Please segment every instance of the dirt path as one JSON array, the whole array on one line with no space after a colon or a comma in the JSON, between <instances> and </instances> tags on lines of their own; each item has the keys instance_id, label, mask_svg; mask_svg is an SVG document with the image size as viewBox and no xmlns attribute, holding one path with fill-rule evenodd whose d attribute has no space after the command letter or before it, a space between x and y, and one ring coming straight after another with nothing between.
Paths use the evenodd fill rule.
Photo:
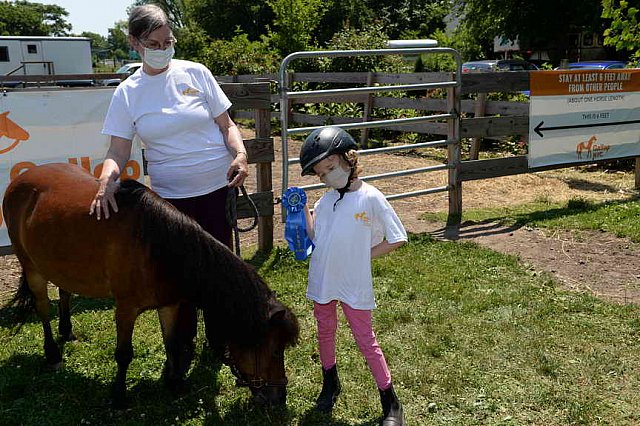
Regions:
<instances>
[{"instance_id":1,"label":"dirt path","mask_svg":"<svg viewBox=\"0 0 640 426\"><path fill-rule=\"evenodd\" d=\"M617 303L640 303L640 246L602 232L549 232L528 228L511 229L495 224L465 223L458 229L446 229L443 225L422 220L423 213L447 212L447 193L437 194L391 201L408 231L414 233L428 232L438 238L471 241L498 251L518 256L536 272L553 274L566 289L589 292ZM578 198L595 201L629 199L637 194L633 189L634 178L631 173L565 169L559 170L470 182L465 182L463 190L463 209L509 206L543 200L554 202ZM396 170L416 168L438 163L425 157L391 154L361 157L365 176ZM438 172L372 182L387 195L446 185L446 174ZM13 293L19 278L19 266L14 256L0 257L0 301ZM281 195L280 141L276 139L276 162L273 167L275 195ZM300 178L297 165L291 169L289 186L315 183L313 178ZM276 216L274 233L277 245L282 243L282 225ZM242 235L243 245L254 245L257 239L256 231ZM290 156L297 156L300 144L294 142L290 148ZM312 191L307 194L312 203L319 197L322 191ZM250 178L247 184L249 190L256 183ZM246 131L245 137L252 137L251 133Z\"/></svg>"}]
</instances>

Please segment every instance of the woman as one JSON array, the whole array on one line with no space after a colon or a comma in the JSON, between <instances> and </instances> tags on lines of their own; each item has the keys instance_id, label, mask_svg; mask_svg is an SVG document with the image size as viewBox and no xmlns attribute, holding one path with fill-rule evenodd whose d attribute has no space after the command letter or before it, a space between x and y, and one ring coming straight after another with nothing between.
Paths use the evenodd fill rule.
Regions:
<instances>
[{"instance_id":1,"label":"woman","mask_svg":"<svg viewBox=\"0 0 640 426\"><path fill-rule=\"evenodd\" d=\"M151 185L154 191L192 218L217 239L230 247L231 241L231 226L226 222L225 210L228 188L241 186L248 174L247 155L240 132L227 113L231 104L207 68L194 62L173 59L175 40L166 14L157 6L149 4L133 8L129 16L128 41L142 58L144 66L118 86L111 101L102 132L111 136L110 145L99 180L100 187L90 207L90 214L96 213L96 219L109 218L110 210L118 211L114 195L118 187L119 177L130 156L133 137L138 134L144 145Z\"/></svg>"}]
</instances>

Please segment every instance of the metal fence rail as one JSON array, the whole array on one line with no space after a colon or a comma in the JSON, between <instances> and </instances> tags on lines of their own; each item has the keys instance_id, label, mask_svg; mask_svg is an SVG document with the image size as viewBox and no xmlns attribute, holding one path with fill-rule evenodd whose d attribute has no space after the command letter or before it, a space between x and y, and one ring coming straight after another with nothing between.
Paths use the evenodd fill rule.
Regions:
<instances>
[{"instance_id":1,"label":"metal fence rail","mask_svg":"<svg viewBox=\"0 0 640 426\"><path fill-rule=\"evenodd\" d=\"M289 158L288 142L290 134L298 134L309 133L324 126L289 128L289 100L294 99L312 99L329 95L337 97L358 94L369 94L381 92L422 90L440 88L448 89L448 113L444 114L425 115L418 117L392 119L340 124L334 125L346 130L353 129L383 128L392 125L407 125L425 122L446 120L450 131L447 139L422 143L357 151L361 155L369 155L425 147L448 146L448 164L392 172L362 177L362 181L367 181L442 170L449 170L449 185L398 194L386 195L389 200L447 191L451 192L456 181L456 170L460 162L459 153L459 123L461 83L461 58L458 52L449 48L411 48L406 49L343 50L298 52L288 55L282 62L278 73L282 146L282 194L287 190L289 183L289 166L300 162L299 158ZM308 58L401 55L415 55L418 54L451 54L456 62L456 71L454 80L432 83L423 83L316 90L293 91L288 87L287 70L290 63L295 60ZM310 190L324 187L324 184L315 184L301 187ZM287 213L283 207L281 211L283 219Z\"/></svg>"}]
</instances>

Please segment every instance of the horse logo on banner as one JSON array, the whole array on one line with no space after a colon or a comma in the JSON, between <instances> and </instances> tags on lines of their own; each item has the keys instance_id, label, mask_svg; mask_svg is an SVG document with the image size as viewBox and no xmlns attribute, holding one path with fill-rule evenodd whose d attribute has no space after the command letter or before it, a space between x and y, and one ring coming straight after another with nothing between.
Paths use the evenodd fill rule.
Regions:
<instances>
[{"instance_id":1,"label":"horse logo on banner","mask_svg":"<svg viewBox=\"0 0 640 426\"><path fill-rule=\"evenodd\" d=\"M13 140L13 142L8 146L4 148L0 145L0 155L8 152L14 148L22 141L28 140L30 136L28 132L13 121L7 117L10 111L6 111L0 114L0 140L5 137Z\"/></svg>"},{"instance_id":2,"label":"horse logo on banner","mask_svg":"<svg viewBox=\"0 0 640 426\"><path fill-rule=\"evenodd\" d=\"M586 151L587 158L591 158L592 156L592 150L593 144L597 141L597 137L594 135L587 141L583 141L577 144L576 149L576 153L578 158L581 159L583 151Z\"/></svg>"}]
</instances>

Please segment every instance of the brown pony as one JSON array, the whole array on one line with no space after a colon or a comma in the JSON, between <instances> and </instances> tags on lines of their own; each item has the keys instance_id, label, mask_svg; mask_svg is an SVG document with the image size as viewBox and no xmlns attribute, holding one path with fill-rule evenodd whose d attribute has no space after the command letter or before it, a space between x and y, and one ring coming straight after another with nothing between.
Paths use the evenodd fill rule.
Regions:
<instances>
[{"instance_id":1,"label":"brown pony","mask_svg":"<svg viewBox=\"0 0 640 426\"><path fill-rule=\"evenodd\" d=\"M248 386L259 403L285 403L287 382L284 366L284 349L298 341L299 329L295 315L279 301L254 269L203 230L196 222L184 215L145 186L135 181L123 181L116 195L119 211L109 219L98 220L88 214L90 204L98 188L97 180L78 166L67 164L49 164L30 169L13 180L5 192L3 210L14 251L23 268L20 287L13 301L18 308L36 310L44 328L44 351L48 365L56 369L63 362L60 350L53 338L50 322L47 281L59 287L59 333L62 340L74 340L69 309L70 294L115 299L115 317L117 333L115 356L118 368L113 387L113 405L120 408L126 405L126 371L133 356L132 337L135 319L145 310L157 309L167 357L163 373L165 383L173 388L180 385L192 361L195 324L185 321L182 314L192 305L202 309L207 339L212 346L227 349L227 361L240 386Z\"/></svg>"}]
</instances>

